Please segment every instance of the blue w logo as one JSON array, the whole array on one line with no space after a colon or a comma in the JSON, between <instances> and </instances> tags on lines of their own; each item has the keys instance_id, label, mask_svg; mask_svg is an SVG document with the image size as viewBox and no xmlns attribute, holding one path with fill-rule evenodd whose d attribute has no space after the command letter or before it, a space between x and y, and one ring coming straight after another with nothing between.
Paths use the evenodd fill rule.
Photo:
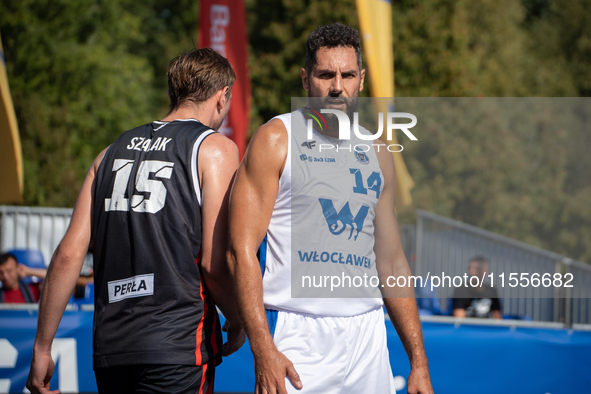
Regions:
<instances>
[{"instance_id":1,"label":"blue w logo","mask_svg":"<svg viewBox=\"0 0 591 394\"><path fill-rule=\"evenodd\" d=\"M330 232L335 235L339 235L346 229L348 225L351 227L350 233L348 239L350 239L353 234L354 230L357 230L354 239L355 241L363 228L364 222L369 210L369 206L362 205L354 218L349 206L349 202L346 203L338 213L334 207L332 200L328 199L319 198L319 201L322 207L323 213L328 225Z\"/></svg>"}]
</instances>

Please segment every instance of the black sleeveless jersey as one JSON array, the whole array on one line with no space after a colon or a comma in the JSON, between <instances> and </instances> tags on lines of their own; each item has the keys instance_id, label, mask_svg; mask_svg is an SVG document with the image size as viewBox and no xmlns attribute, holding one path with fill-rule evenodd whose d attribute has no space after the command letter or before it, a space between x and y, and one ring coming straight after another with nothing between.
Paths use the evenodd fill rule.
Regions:
<instances>
[{"instance_id":1,"label":"black sleeveless jersey","mask_svg":"<svg viewBox=\"0 0 591 394\"><path fill-rule=\"evenodd\" d=\"M197 159L201 142L214 131L195 120L150 123L125 132L109 147L100 164L96 177L93 213L93 243L95 286L94 345L94 368L139 364L166 364L201 365L213 360L221 361L221 331L216 309L202 279L199 259L201 247L201 194L198 176Z\"/></svg>"}]
</instances>

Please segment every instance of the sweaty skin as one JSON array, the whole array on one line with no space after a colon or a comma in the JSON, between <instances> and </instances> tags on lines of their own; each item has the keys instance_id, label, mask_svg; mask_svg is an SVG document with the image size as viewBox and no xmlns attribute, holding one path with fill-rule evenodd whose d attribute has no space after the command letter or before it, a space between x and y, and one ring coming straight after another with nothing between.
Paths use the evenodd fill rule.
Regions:
<instances>
[{"instance_id":1,"label":"sweaty skin","mask_svg":"<svg viewBox=\"0 0 591 394\"><path fill-rule=\"evenodd\" d=\"M266 233L272 215L280 178L287 158L288 140L287 130L281 120L273 120L260 127L253 137L237 174L230 201L230 209L228 262L230 271L235 280L238 306L255 360L256 394L286 394L285 377L297 388L303 388L302 383L291 361L278 351L269 332L263 300L263 289L260 268L256 253ZM356 97L363 88L365 70L359 70L354 49L350 47L329 48L319 48L316 57L317 63L308 75L305 69L301 69L301 79L309 97L333 97L328 107L344 110L344 102L339 102L338 97ZM381 195L376 209L375 230L375 249L378 272L382 281L389 275L411 275L402 250L396 217L393 206L394 190L396 180L392 155L385 149L375 149L385 179L384 190ZM409 394L433 394L430 380L416 304L412 289L401 295L408 298L385 298L384 303L409 357L411 368L407 386Z\"/></svg>"},{"instance_id":2,"label":"sweaty skin","mask_svg":"<svg viewBox=\"0 0 591 394\"><path fill-rule=\"evenodd\" d=\"M263 289L259 263L256 253L265 235L271 218L278 189L279 180L285 164L288 144L286 130L280 120L274 120L261 127L253 137L238 171L230 200L229 245L228 257L230 272L235 279L238 306L246 332L249 338L255 361L256 394L286 394L285 377L288 376L294 386L301 388L302 384L293 364L281 353L276 348L268 329L263 300Z\"/></svg>"}]
</instances>

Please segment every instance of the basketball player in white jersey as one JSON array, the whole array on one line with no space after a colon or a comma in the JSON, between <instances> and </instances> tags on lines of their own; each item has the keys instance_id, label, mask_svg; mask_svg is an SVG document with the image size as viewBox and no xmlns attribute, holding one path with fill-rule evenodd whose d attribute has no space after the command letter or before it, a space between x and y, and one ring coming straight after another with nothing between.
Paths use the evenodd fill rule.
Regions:
<instances>
[{"instance_id":1,"label":"basketball player in white jersey","mask_svg":"<svg viewBox=\"0 0 591 394\"><path fill-rule=\"evenodd\" d=\"M385 149L336 154L333 150L313 153L302 132L309 117L301 110L275 117L257 131L239 168L230 201L229 267L236 282L237 301L255 360L256 394L311 393L365 393L378 394L395 392L386 341L386 331L382 306L386 308L408 354L412 370L406 383L409 394L432 394L432 390L415 299L411 288L398 298L357 298L292 298L292 265L306 260L304 267L341 267L347 271L385 276L411 275L402 250L393 203L396 178L392 155ZM340 23L318 27L307 39L306 67L301 70L302 81L309 98L320 97L329 108L350 112L347 100L357 97L362 89L365 72L361 66L360 39L355 30ZM319 142L340 143L334 127L314 128L314 138ZM307 243L308 250L295 250Z\"/></svg>"}]
</instances>

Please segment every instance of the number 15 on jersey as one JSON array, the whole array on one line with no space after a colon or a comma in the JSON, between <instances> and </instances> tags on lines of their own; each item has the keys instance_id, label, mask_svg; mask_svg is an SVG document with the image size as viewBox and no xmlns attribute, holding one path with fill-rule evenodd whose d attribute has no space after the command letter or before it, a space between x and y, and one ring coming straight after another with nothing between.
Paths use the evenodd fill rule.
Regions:
<instances>
[{"instance_id":1,"label":"number 15 on jersey","mask_svg":"<svg viewBox=\"0 0 591 394\"><path fill-rule=\"evenodd\" d=\"M111 198L105 198L105 211L129 211L130 206L134 212L156 213L164 207L167 193L167 191L162 181L157 178L168 179L171 177L174 164L175 163L155 160L145 160L140 163L137 173L135 188L138 192L145 192L150 193L148 199L145 195L135 194L131 197L131 201L124 197L130 180L133 167L134 160L120 159L114 159L112 171L116 172L112 195ZM155 179L149 179L152 172Z\"/></svg>"}]
</instances>

